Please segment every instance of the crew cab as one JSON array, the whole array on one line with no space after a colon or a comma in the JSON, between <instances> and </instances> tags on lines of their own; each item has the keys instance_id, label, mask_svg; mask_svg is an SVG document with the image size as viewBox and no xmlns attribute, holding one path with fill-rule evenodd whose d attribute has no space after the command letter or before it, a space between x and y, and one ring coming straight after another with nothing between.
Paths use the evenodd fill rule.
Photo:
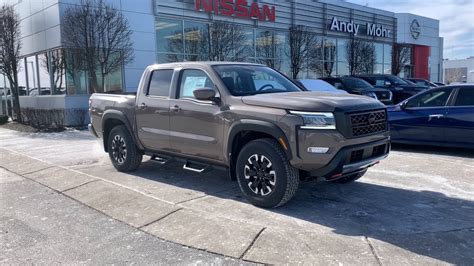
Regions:
<instances>
[{"instance_id":1,"label":"crew cab","mask_svg":"<svg viewBox=\"0 0 474 266\"><path fill-rule=\"evenodd\" d=\"M175 160L183 163L183 169L201 173L217 166L229 169L231 179L236 180L247 199L254 205L267 208L281 206L290 200L296 192L301 179L322 178L329 181L345 183L358 179L371 167L387 156L390 148L386 109L382 103L371 98L354 95L340 95L305 91L279 72L262 65L242 63L208 62L183 62L148 66L142 76L136 95L93 94L90 99L91 133L103 139L104 149L108 152L112 163L118 171L132 171L138 168L144 155L151 156L152 161L162 164Z\"/></svg>"}]
</instances>

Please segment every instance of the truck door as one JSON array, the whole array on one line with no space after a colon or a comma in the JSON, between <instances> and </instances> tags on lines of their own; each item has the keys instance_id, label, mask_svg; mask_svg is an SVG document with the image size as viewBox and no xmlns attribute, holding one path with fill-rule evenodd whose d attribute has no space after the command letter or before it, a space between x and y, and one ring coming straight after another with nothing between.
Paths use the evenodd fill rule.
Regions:
<instances>
[{"instance_id":1,"label":"truck door","mask_svg":"<svg viewBox=\"0 0 474 266\"><path fill-rule=\"evenodd\" d=\"M213 82L207 73L199 69L183 69L180 74L177 87L176 99L170 100L170 141L173 151L182 154L193 157L205 158L214 161L219 162L223 160L223 121L218 114L221 112L220 106L211 101L200 101L194 98L193 90L201 88L216 88Z\"/></svg>"},{"instance_id":2,"label":"truck door","mask_svg":"<svg viewBox=\"0 0 474 266\"><path fill-rule=\"evenodd\" d=\"M171 86L174 70L172 69L159 69L151 72L148 80L142 85L144 90L137 95L136 118L138 137L145 148L152 150L170 150L169 135L169 110Z\"/></svg>"}]
</instances>

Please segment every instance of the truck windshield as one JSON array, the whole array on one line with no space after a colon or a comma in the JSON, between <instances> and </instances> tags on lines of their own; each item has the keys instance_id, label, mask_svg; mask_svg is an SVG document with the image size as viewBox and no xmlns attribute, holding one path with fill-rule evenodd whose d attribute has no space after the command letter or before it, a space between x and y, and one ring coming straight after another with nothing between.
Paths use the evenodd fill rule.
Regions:
<instances>
[{"instance_id":1,"label":"truck windshield","mask_svg":"<svg viewBox=\"0 0 474 266\"><path fill-rule=\"evenodd\" d=\"M342 79L343 83L349 88L354 88L365 89L363 88L371 89L372 87L372 85L364 80L358 78L346 77Z\"/></svg>"},{"instance_id":2,"label":"truck windshield","mask_svg":"<svg viewBox=\"0 0 474 266\"><path fill-rule=\"evenodd\" d=\"M303 91L301 89L284 76L276 71L268 67L256 65L237 65L216 65L214 68L231 94L235 96L243 96L270 93L293 92Z\"/></svg>"}]
</instances>

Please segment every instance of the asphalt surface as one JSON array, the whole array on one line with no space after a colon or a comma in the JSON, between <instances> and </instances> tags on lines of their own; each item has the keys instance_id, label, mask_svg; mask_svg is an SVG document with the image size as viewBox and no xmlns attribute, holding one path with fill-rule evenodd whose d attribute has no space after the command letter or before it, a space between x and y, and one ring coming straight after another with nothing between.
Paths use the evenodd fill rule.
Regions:
<instances>
[{"instance_id":1,"label":"asphalt surface","mask_svg":"<svg viewBox=\"0 0 474 266\"><path fill-rule=\"evenodd\" d=\"M165 241L105 215L46 187L1 168L0 170L0 264L120 264L132 264L147 265L159 263L168 264L239 264L236 260L230 258L201 251Z\"/></svg>"},{"instance_id":2,"label":"asphalt surface","mask_svg":"<svg viewBox=\"0 0 474 266\"><path fill-rule=\"evenodd\" d=\"M402 146L396 146L389 158L371 169L360 181L345 185L316 182L303 183L294 199L282 208L267 210L256 208L243 199L236 183L230 181L226 172L217 170L201 175L181 170L182 166L175 163L160 166L145 160L138 171L125 174L114 170L100 143L86 132L70 132L43 134L22 133L0 129L0 166L24 179L2 184L2 190L18 191L12 196L29 195L29 190L40 191L45 190L57 197L103 217L107 222L96 224L97 230L85 230L89 239L96 239L107 247L108 252L124 252L119 262L135 262L131 254L140 250L155 262L174 263L166 260L175 257L183 259L183 263L194 262L196 258L184 253L157 253L156 257L149 253L158 249L156 243L165 243L180 250L179 244L193 248L184 249L203 254L205 263L216 259L216 264L233 262L213 254L254 262L279 264L296 263L333 265L348 264L382 265L445 264L474 265L474 152L466 150ZM42 207L40 199L26 202L9 198L2 192L1 205L10 218L2 218L2 243L0 254L10 254L9 261L71 262L83 261L80 254L73 260L67 260L68 250L59 249L53 253L29 251L26 244L8 248L16 242L5 238L4 227L21 239L28 239L44 249L54 246L41 241L42 235L29 230L35 220L29 216L50 217L44 214L52 208ZM143 240L141 248L126 253L125 243L106 236L109 220L149 238ZM93 262L108 263L107 257L88 254L96 249L97 243L80 241L82 256L92 258ZM52 238L62 242L64 234L51 229ZM58 204L54 211L67 213L68 205ZM22 221L27 227L9 225L9 219ZM76 216L73 221L80 220L85 214ZM65 243L76 243L68 239Z\"/></svg>"}]
</instances>

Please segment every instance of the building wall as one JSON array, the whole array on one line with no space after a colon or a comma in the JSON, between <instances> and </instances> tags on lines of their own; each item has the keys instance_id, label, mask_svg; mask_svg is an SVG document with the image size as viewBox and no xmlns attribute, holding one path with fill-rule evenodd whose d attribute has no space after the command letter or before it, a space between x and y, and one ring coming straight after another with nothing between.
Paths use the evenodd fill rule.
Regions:
<instances>
[{"instance_id":1,"label":"building wall","mask_svg":"<svg viewBox=\"0 0 474 266\"><path fill-rule=\"evenodd\" d=\"M421 46L426 46L430 47L429 64L429 72L430 74L428 78L433 81L442 81L443 79L442 67L443 53L443 40L439 36L439 21L429 18L406 13L399 13L394 15L397 19L397 43L407 44ZM420 31L418 39L413 37L411 28L412 24L416 19L420 26Z\"/></svg>"},{"instance_id":2,"label":"building wall","mask_svg":"<svg viewBox=\"0 0 474 266\"><path fill-rule=\"evenodd\" d=\"M454 71L454 74L450 74L453 75L456 77L450 77L450 75L445 75L444 82L448 83L449 79L456 78L455 82L464 82L474 84L474 57L460 60L445 60L443 63L443 69L445 74L447 70L448 71Z\"/></svg>"}]
</instances>

